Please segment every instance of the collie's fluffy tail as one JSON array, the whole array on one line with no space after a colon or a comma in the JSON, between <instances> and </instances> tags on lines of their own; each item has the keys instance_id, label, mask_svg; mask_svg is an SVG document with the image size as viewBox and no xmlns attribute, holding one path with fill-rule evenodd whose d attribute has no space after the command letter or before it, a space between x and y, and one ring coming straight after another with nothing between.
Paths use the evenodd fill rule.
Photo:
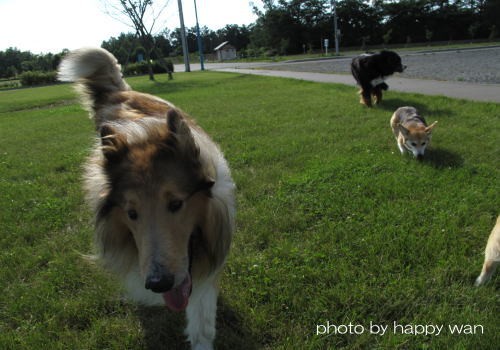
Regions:
<instances>
[{"instance_id":1,"label":"collie's fluffy tail","mask_svg":"<svg viewBox=\"0 0 500 350\"><path fill-rule=\"evenodd\" d=\"M100 48L84 48L73 51L66 56L61 63L58 70L58 80L63 81L77 82L77 91L84 97L83 104L93 116L95 112L97 105L104 103L110 93L121 91L130 90L128 84L122 79L121 68L116 59L112 54L105 50Z\"/></svg>"}]
</instances>

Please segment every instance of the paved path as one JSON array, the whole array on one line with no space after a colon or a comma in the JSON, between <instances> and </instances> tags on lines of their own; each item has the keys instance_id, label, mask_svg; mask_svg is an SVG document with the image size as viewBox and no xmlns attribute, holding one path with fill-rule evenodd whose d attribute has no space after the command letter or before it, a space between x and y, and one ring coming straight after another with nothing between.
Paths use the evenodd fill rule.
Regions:
<instances>
[{"instance_id":1,"label":"paved path","mask_svg":"<svg viewBox=\"0 0 500 350\"><path fill-rule=\"evenodd\" d=\"M402 78L393 76L388 79L389 90L417 93L428 95L438 95L477 101L500 103L500 84L478 84L457 82L415 79ZM217 68L214 70L245 74L249 74L279 77L293 78L303 80L327 83L338 83L356 86L353 76L345 74L333 74L306 72L261 69L257 68L253 69L233 68Z\"/></svg>"},{"instance_id":2,"label":"paved path","mask_svg":"<svg viewBox=\"0 0 500 350\"><path fill-rule=\"evenodd\" d=\"M483 47L467 49L412 52L401 52L403 62L409 66L404 74L391 76L388 80L390 90L423 94L428 95L438 95L469 100L493 102L500 103L500 47ZM327 83L339 83L355 86L355 82L350 73L350 62L353 57L343 56L328 59L287 61L283 62L250 62L219 63L211 62L204 65L207 70L211 70L299 79ZM191 65L191 70L200 70L200 65L194 61ZM184 71L184 67L176 64L175 71Z\"/></svg>"}]
</instances>

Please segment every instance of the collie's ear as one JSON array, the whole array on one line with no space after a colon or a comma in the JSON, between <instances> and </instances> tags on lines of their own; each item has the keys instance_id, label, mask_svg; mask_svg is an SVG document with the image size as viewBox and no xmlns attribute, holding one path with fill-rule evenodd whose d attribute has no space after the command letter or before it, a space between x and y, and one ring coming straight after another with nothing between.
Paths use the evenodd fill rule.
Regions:
<instances>
[{"instance_id":1,"label":"collie's ear","mask_svg":"<svg viewBox=\"0 0 500 350\"><path fill-rule=\"evenodd\" d=\"M209 261L210 270L213 271L222 265L226 259L231 242L234 225L233 218L228 207L228 203L214 197L212 200L208 201L206 212L201 228L202 233Z\"/></svg>"},{"instance_id":2,"label":"collie's ear","mask_svg":"<svg viewBox=\"0 0 500 350\"><path fill-rule=\"evenodd\" d=\"M172 108L167 111L167 124L169 131L173 133L178 135L183 134L190 131L183 117L180 112L176 109Z\"/></svg>"},{"instance_id":3,"label":"collie's ear","mask_svg":"<svg viewBox=\"0 0 500 350\"><path fill-rule=\"evenodd\" d=\"M434 123L433 123L429 126L425 128L425 132L428 133L430 133L435 126L436 126L437 122L436 120Z\"/></svg>"},{"instance_id":4,"label":"collie's ear","mask_svg":"<svg viewBox=\"0 0 500 350\"><path fill-rule=\"evenodd\" d=\"M214 186L215 182L216 181L212 178L208 177L200 181L200 182L197 187L197 191L205 191L210 189Z\"/></svg>"},{"instance_id":5,"label":"collie's ear","mask_svg":"<svg viewBox=\"0 0 500 350\"><path fill-rule=\"evenodd\" d=\"M126 152L127 148L126 138L122 135L118 134L114 129L114 128L108 125L103 125L100 129L101 147L103 154L109 161L116 160Z\"/></svg>"},{"instance_id":6,"label":"collie's ear","mask_svg":"<svg viewBox=\"0 0 500 350\"><path fill-rule=\"evenodd\" d=\"M196 146L195 142L186 119L182 116L181 112L174 108L170 108L167 113L167 125L168 129L173 136L174 134L174 139L176 140L181 151L187 152L188 156L197 158L199 155L199 150Z\"/></svg>"}]
</instances>

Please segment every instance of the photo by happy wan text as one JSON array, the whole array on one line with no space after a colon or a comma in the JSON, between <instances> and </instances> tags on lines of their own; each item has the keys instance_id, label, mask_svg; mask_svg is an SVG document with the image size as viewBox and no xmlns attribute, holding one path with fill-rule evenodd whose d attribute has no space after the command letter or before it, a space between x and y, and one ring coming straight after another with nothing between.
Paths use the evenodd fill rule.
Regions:
<instances>
[{"instance_id":1,"label":"photo by happy wan text","mask_svg":"<svg viewBox=\"0 0 500 350\"><path fill-rule=\"evenodd\" d=\"M315 335L342 335L349 334L360 335L366 333L374 335L382 336L390 333L395 334L421 336L419 335L430 336L438 336L446 333L458 335L469 335L484 334L484 326L477 324L404 324L396 321L386 324L379 324L371 321L366 325L351 322L348 324L335 324L328 321L325 323L316 325Z\"/></svg>"}]
</instances>

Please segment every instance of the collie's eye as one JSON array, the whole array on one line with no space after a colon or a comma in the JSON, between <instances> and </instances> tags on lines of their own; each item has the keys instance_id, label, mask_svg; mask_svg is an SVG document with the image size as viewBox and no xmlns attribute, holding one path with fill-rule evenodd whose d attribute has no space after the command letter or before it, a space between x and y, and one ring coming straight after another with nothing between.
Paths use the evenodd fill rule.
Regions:
<instances>
[{"instance_id":1,"label":"collie's eye","mask_svg":"<svg viewBox=\"0 0 500 350\"><path fill-rule=\"evenodd\" d=\"M424 142L423 141L422 146L425 146L426 142Z\"/></svg>"},{"instance_id":2,"label":"collie's eye","mask_svg":"<svg viewBox=\"0 0 500 350\"><path fill-rule=\"evenodd\" d=\"M173 200L168 203L168 210L173 213L177 212L182 206L183 205L183 201L181 200Z\"/></svg>"},{"instance_id":3,"label":"collie's eye","mask_svg":"<svg viewBox=\"0 0 500 350\"><path fill-rule=\"evenodd\" d=\"M415 147L418 145L414 142L412 142L411 145Z\"/></svg>"},{"instance_id":4,"label":"collie's eye","mask_svg":"<svg viewBox=\"0 0 500 350\"><path fill-rule=\"evenodd\" d=\"M134 221L137 220L138 216L138 214L136 210L132 209L130 209L130 211L129 209L127 213L129 218L129 219Z\"/></svg>"}]
</instances>

